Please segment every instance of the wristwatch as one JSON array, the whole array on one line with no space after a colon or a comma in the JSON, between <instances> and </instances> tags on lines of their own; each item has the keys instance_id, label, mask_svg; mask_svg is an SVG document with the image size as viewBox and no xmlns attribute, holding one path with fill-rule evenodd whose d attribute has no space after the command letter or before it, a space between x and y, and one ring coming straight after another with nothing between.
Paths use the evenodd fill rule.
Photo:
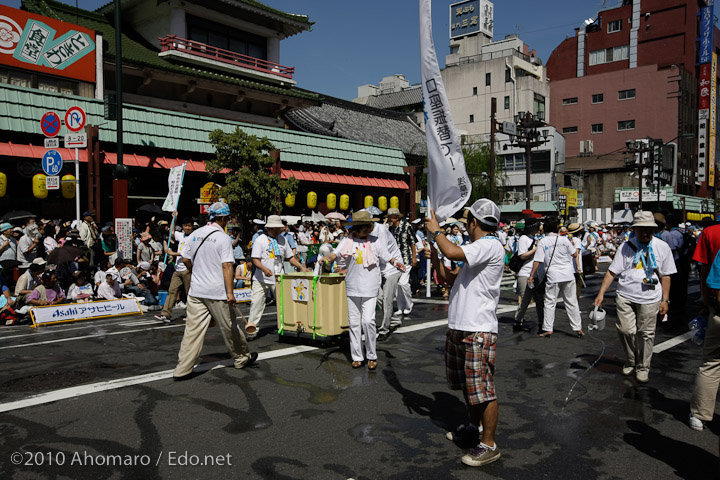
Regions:
<instances>
[{"instance_id":1,"label":"wristwatch","mask_svg":"<svg viewBox=\"0 0 720 480\"><path fill-rule=\"evenodd\" d=\"M662 304L663 302L669 305L670 301L669 303L669 300L666 299L662 299L661 302Z\"/></svg>"},{"instance_id":2,"label":"wristwatch","mask_svg":"<svg viewBox=\"0 0 720 480\"><path fill-rule=\"evenodd\" d=\"M432 242L435 242L437 237L441 234L442 234L442 230L435 231L437 232L432 233L431 238Z\"/></svg>"}]
</instances>

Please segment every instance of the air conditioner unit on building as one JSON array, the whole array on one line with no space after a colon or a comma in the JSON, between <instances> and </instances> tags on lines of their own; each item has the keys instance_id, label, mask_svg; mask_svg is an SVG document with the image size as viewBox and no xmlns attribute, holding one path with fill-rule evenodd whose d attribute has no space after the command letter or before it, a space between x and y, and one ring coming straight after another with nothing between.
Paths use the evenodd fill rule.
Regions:
<instances>
[{"instance_id":1,"label":"air conditioner unit on building","mask_svg":"<svg viewBox=\"0 0 720 480\"><path fill-rule=\"evenodd\" d=\"M580 148L579 152L581 156L585 156L592 155L593 153L593 141L591 140L584 140L580 141Z\"/></svg>"},{"instance_id":2,"label":"air conditioner unit on building","mask_svg":"<svg viewBox=\"0 0 720 480\"><path fill-rule=\"evenodd\" d=\"M513 205L524 200L524 193L519 191L509 191L504 193L503 205Z\"/></svg>"}]
</instances>

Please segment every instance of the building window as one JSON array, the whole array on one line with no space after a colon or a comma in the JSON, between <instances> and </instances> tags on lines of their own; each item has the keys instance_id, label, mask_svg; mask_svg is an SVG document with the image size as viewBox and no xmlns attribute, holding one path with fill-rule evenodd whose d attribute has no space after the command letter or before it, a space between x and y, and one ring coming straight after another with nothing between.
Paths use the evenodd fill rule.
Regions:
<instances>
[{"instance_id":1,"label":"building window","mask_svg":"<svg viewBox=\"0 0 720 480\"><path fill-rule=\"evenodd\" d=\"M506 68L505 71L505 83L512 82L512 77L510 68Z\"/></svg>"},{"instance_id":2,"label":"building window","mask_svg":"<svg viewBox=\"0 0 720 480\"><path fill-rule=\"evenodd\" d=\"M578 132L578 127L576 126L573 126L569 127L563 127L562 131L564 135L565 134L569 134L576 133Z\"/></svg>"},{"instance_id":3,"label":"building window","mask_svg":"<svg viewBox=\"0 0 720 480\"><path fill-rule=\"evenodd\" d=\"M591 127L591 132L592 134L596 134L603 133L603 124L601 123L597 124L592 124Z\"/></svg>"},{"instance_id":4,"label":"building window","mask_svg":"<svg viewBox=\"0 0 720 480\"><path fill-rule=\"evenodd\" d=\"M623 100L632 99L636 98L636 90L634 89L629 89L627 90L622 90L618 92L618 100Z\"/></svg>"},{"instance_id":5,"label":"building window","mask_svg":"<svg viewBox=\"0 0 720 480\"><path fill-rule=\"evenodd\" d=\"M505 110L509 110L510 108L510 98L509 96L505 96L504 99L504 108Z\"/></svg>"},{"instance_id":6,"label":"building window","mask_svg":"<svg viewBox=\"0 0 720 480\"><path fill-rule=\"evenodd\" d=\"M592 97L592 103L595 104L603 103L604 99L604 94L600 93L601 94L593 94Z\"/></svg>"},{"instance_id":7,"label":"building window","mask_svg":"<svg viewBox=\"0 0 720 480\"><path fill-rule=\"evenodd\" d=\"M621 31L622 27L622 20L616 20L608 22L608 33L613 33Z\"/></svg>"},{"instance_id":8,"label":"building window","mask_svg":"<svg viewBox=\"0 0 720 480\"><path fill-rule=\"evenodd\" d=\"M473 96L477 96L478 92L478 91L477 87L473 87Z\"/></svg>"},{"instance_id":9,"label":"building window","mask_svg":"<svg viewBox=\"0 0 720 480\"><path fill-rule=\"evenodd\" d=\"M485 78L485 85L487 86L491 86L491 73L486 73Z\"/></svg>"},{"instance_id":10,"label":"building window","mask_svg":"<svg viewBox=\"0 0 720 480\"><path fill-rule=\"evenodd\" d=\"M267 60L267 39L263 37L246 32L241 31L225 25L196 17L187 14L187 25L188 39L255 58Z\"/></svg>"},{"instance_id":11,"label":"building window","mask_svg":"<svg viewBox=\"0 0 720 480\"><path fill-rule=\"evenodd\" d=\"M634 130L635 128L635 120L627 120L623 121L619 121L618 124L618 131L629 130Z\"/></svg>"},{"instance_id":12,"label":"building window","mask_svg":"<svg viewBox=\"0 0 720 480\"><path fill-rule=\"evenodd\" d=\"M475 115L471 114L469 116L469 123L474 123L474 116Z\"/></svg>"},{"instance_id":13,"label":"building window","mask_svg":"<svg viewBox=\"0 0 720 480\"><path fill-rule=\"evenodd\" d=\"M539 120L543 121L546 119L545 114L545 97L539 94L535 93L533 100L533 113Z\"/></svg>"},{"instance_id":14,"label":"building window","mask_svg":"<svg viewBox=\"0 0 720 480\"><path fill-rule=\"evenodd\" d=\"M622 45L624 46L613 47L589 52L589 65L592 66L607 63L618 61L627 60L629 52L629 45Z\"/></svg>"},{"instance_id":15,"label":"building window","mask_svg":"<svg viewBox=\"0 0 720 480\"><path fill-rule=\"evenodd\" d=\"M525 153L517 153L515 154L510 154L504 155L504 169L507 171L512 171L525 170Z\"/></svg>"},{"instance_id":16,"label":"building window","mask_svg":"<svg viewBox=\"0 0 720 480\"><path fill-rule=\"evenodd\" d=\"M578 97L572 97L570 98L566 98L562 100L563 105L573 105L578 103Z\"/></svg>"}]
</instances>

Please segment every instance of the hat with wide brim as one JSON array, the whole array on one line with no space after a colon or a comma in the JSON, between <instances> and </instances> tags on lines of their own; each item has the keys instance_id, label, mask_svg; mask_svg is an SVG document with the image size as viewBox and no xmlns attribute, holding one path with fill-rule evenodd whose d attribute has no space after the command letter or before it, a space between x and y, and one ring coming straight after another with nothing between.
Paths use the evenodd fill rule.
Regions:
<instances>
[{"instance_id":1,"label":"hat with wide brim","mask_svg":"<svg viewBox=\"0 0 720 480\"><path fill-rule=\"evenodd\" d=\"M278 215L272 215L268 216L267 222L265 226L267 228L284 228L284 224L282 222L282 218Z\"/></svg>"},{"instance_id":2,"label":"hat with wide brim","mask_svg":"<svg viewBox=\"0 0 720 480\"><path fill-rule=\"evenodd\" d=\"M635 213L633 222L631 227L652 227L657 228L658 226L655 220L653 213L648 211L639 211Z\"/></svg>"},{"instance_id":3,"label":"hat with wide brim","mask_svg":"<svg viewBox=\"0 0 720 480\"><path fill-rule=\"evenodd\" d=\"M370 213L366 211L360 211L356 212L352 215L351 220L346 222L346 226L353 226L371 224L379 220L380 219L371 217Z\"/></svg>"},{"instance_id":4,"label":"hat with wide brim","mask_svg":"<svg viewBox=\"0 0 720 480\"><path fill-rule=\"evenodd\" d=\"M390 216L403 216L398 208L389 208L386 215L389 217Z\"/></svg>"},{"instance_id":5,"label":"hat with wide brim","mask_svg":"<svg viewBox=\"0 0 720 480\"><path fill-rule=\"evenodd\" d=\"M583 230L583 226L579 223L572 223L567 226L568 233L573 234L577 233Z\"/></svg>"}]
</instances>

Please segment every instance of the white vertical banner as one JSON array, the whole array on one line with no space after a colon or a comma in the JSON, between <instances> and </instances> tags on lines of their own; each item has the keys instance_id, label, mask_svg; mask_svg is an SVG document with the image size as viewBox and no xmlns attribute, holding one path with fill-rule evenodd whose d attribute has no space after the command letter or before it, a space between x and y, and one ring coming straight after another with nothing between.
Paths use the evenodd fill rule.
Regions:
<instances>
[{"instance_id":1,"label":"white vertical banner","mask_svg":"<svg viewBox=\"0 0 720 480\"><path fill-rule=\"evenodd\" d=\"M129 260L133 259L132 251L133 243L133 230L132 219L128 218L115 218L115 231L117 239L117 245L118 257L122 259Z\"/></svg>"},{"instance_id":2,"label":"white vertical banner","mask_svg":"<svg viewBox=\"0 0 720 480\"><path fill-rule=\"evenodd\" d=\"M179 200L186 166L187 162L186 162L179 166L171 168L168 178L168 182L169 192L161 210L171 212L177 210Z\"/></svg>"},{"instance_id":3,"label":"white vertical banner","mask_svg":"<svg viewBox=\"0 0 720 480\"><path fill-rule=\"evenodd\" d=\"M467 175L459 137L454 126L436 55L432 34L431 0L419 0L421 67L424 111L428 152L428 191L430 206L434 211L439 221L445 220L463 207L471 196L471 185Z\"/></svg>"}]
</instances>

